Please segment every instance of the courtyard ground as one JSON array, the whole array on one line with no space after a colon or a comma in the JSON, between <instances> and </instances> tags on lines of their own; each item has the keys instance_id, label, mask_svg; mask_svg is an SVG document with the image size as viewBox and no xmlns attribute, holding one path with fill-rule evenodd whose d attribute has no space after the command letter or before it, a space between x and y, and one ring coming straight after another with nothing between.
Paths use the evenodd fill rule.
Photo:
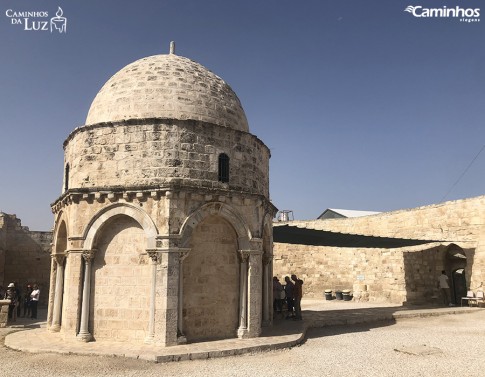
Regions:
<instances>
[{"instance_id":1,"label":"courtyard ground","mask_svg":"<svg viewBox=\"0 0 485 377\"><path fill-rule=\"evenodd\" d=\"M39 352L33 353L15 351L2 346L0 350L0 376L5 377L26 375L45 376L156 376L274 376L291 375L314 376L459 376L476 377L485 376L485 310L480 310L457 314L447 314L443 312L439 315L372 322L353 325L330 325L322 328L310 329L301 345L289 349L203 360L192 360L156 364L151 362L118 357L84 356ZM308 318L317 314L321 317L333 312L335 321L342 321L341 308L358 314L373 308L353 303L331 303L307 301L304 306ZM3 335L13 329L0 330ZM30 330L25 330L23 336L28 337ZM431 309L427 313L435 313L437 309ZM387 310L384 305L377 310Z\"/></svg>"}]
</instances>

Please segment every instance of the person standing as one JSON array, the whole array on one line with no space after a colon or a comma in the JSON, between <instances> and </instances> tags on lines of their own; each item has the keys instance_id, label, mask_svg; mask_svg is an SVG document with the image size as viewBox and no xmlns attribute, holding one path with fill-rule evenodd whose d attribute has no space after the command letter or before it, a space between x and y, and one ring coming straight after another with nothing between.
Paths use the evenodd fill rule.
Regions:
<instances>
[{"instance_id":1,"label":"person standing","mask_svg":"<svg viewBox=\"0 0 485 377\"><path fill-rule=\"evenodd\" d=\"M283 287L276 276L274 276L273 279L273 307L274 311L278 314L282 314L282 308L283 300L281 299L282 293L284 291Z\"/></svg>"},{"instance_id":2,"label":"person standing","mask_svg":"<svg viewBox=\"0 0 485 377\"><path fill-rule=\"evenodd\" d=\"M294 285L293 283L287 275L285 279L286 284L284 289L285 289L287 305L287 314L286 319L294 318L295 317L294 310Z\"/></svg>"},{"instance_id":3,"label":"person standing","mask_svg":"<svg viewBox=\"0 0 485 377\"><path fill-rule=\"evenodd\" d=\"M8 319L10 319L14 321L16 321L17 317L17 312L16 308L18 303L17 291L16 291L14 283L10 283L7 288L7 290L5 294L5 298L6 300L10 300L10 302L8 310Z\"/></svg>"},{"instance_id":4,"label":"person standing","mask_svg":"<svg viewBox=\"0 0 485 377\"><path fill-rule=\"evenodd\" d=\"M444 269L438 279L438 287L440 290L443 301L444 306L453 306L450 299L450 288L448 282L448 278Z\"/></svg>"},{"instance_id":5,"label":"person standing","mask_svg":"<svg viewBox=\"0 0 485 377\"><path fill-rule=\"evenodd\" d=\"M295 274L291 274L291 278L294 282L294 289L293 293L294 297L294 305L295 315L294 319L297 320L302 320L301 309L302 290L303 280L299 279Z\"/></svg>"},{"instance_id":6,"label":"person standing","mask_svg":"<svg viewBox=\"0 0 485 377\"><path fill-rule=\"evenodd\" d=\"M37 309L40 293L40 289L39 291L38 285L34 284L33 286L33 290L30 295L31 301L31 312L32 314L31 319L37 319Z\"/></svg>"},{"instance_id":7,"label":"person standing","mask_svg":"<svg viewBox=\"0 0 485 377\"><path fill-rule=\"evenodd\" d=\"M26 293L25 293L23 305L23 316L21 317L26 317L26 315L28 319L31 315L31 294L33 290L31 284L27 285Z\"/></svg>"}]
</instances>

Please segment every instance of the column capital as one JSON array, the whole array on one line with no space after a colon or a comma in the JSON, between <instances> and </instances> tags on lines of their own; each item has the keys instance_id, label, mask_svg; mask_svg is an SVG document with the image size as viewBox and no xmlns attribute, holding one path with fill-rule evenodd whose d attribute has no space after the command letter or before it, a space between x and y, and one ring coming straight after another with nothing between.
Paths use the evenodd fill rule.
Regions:
<instances>
[{"instance_id":1,"label":"column capital","mask_svg":"<svg viewBox=\"0 0 485 377\"><path fill-rule=\"evenodd\" d=\"M51 258L56 261L56 262L58 265L62 265L66 257L66 254L64 253L53 253L52 255L51 253Z\"/></svg>"},{"instance_id":2,"label":"column capital","mask_svg":"<svg viewBox=\"0 0 485 377\"><path fill-rule=\"evenodd\" d=\"M179 255L179 261L182 263L186 258L189 254L191 250L191 248L180 248L178 249Z\"/></svg>"},{"instance_id":3,"label":"column capital","mask_svg":"<svg viewBox=\"0 0 485 377\"><path fill-rule=\"evenodd\" d=\"M274 258L273 254L265 253L263 255L263 264L266 265L267 265L273 261L273 256Z\"/></svg>"},{"instance_id":4,"label":"column capital","mask_svg":"<svg viewBox=\"0 0 485 377\"><path fill-rule=\"evenodd\" d=\"M251 250L238 250L238 252L240 256L242 262L246 262L247 261L249 257L252 252Z\"/></svg>"},{"instance_id":5,"label":"column capital","mask_svg":"<svg viewBox=\"0 0 485 377\"><path fill-rule=\"evenodd\" d=\"M94 259L95 254L96 250L94 249L90 249L92 250L83 250L82 255L83 259L84 257L85 262L89 262L93 259Z\"/></svg>"},{"instance_id":6,"label":"column capital","mask_svg":"<svg viewBox=\"0 0 485 377\"><path fill-rule=\"evenodd\" d=\"M160 252L158 250L154 249L147 249L146 251L148 255L151 259L153 263L157 263L159 262L159 258Z\"/></svg>"}]
</instances>

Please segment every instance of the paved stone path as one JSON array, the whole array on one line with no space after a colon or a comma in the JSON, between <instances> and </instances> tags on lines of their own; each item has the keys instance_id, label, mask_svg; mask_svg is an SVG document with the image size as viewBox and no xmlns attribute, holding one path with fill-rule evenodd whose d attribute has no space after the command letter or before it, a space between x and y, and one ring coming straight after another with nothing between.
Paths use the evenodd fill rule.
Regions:
<instances>
[{"instance_id":1,"label":"paved stone path","mask_svg":"<svg viewBox=\"0 0 485 377\"><path fill-rule=\"evenodd\" d=\"M377 304L316 300L303 300L303 313L304 321L294 321L281 318L275 318L273 327L265 329L261 337L252 339L228 339L216 341L195 343L164 348L145 344L136 344L107 341L99 341L87 343L81 342L74 339L63 339L61 334L48 332L45 327L45 321L33 321L20 318L17 323L6 329L0 329L0 335L8 334L5 338L5 345L10 348L27 352L51 352L68 354L91 355L118 356L161 362L203 359L258 352L292 347L304 341L306 329L343 325L351 325L381 321L394 321L404 318L408 318L466 313L483 309L464 307L438 308L434 307L404 307L385 304Z\"/></svg>"}]
</instances>

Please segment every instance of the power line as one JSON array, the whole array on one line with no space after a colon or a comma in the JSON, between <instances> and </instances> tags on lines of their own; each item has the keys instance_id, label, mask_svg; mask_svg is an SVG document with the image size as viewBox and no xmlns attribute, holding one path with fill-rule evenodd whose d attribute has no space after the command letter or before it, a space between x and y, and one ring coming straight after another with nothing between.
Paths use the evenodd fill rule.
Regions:
<instances>
[{"instance_id":1,"label":"power line","mask_svg":"<svg viewBox=\"0 0 485 377\"><path fill-rule=\"evenodd\" d=\"M440 202L443 202L445 199L451 192L454 188L460 181L470 168L481 153L485 148L485 145L483 145L479 152L476 155L463 172L452 186L448 191L443 197Z\"/></svg>"}]
</instances>

